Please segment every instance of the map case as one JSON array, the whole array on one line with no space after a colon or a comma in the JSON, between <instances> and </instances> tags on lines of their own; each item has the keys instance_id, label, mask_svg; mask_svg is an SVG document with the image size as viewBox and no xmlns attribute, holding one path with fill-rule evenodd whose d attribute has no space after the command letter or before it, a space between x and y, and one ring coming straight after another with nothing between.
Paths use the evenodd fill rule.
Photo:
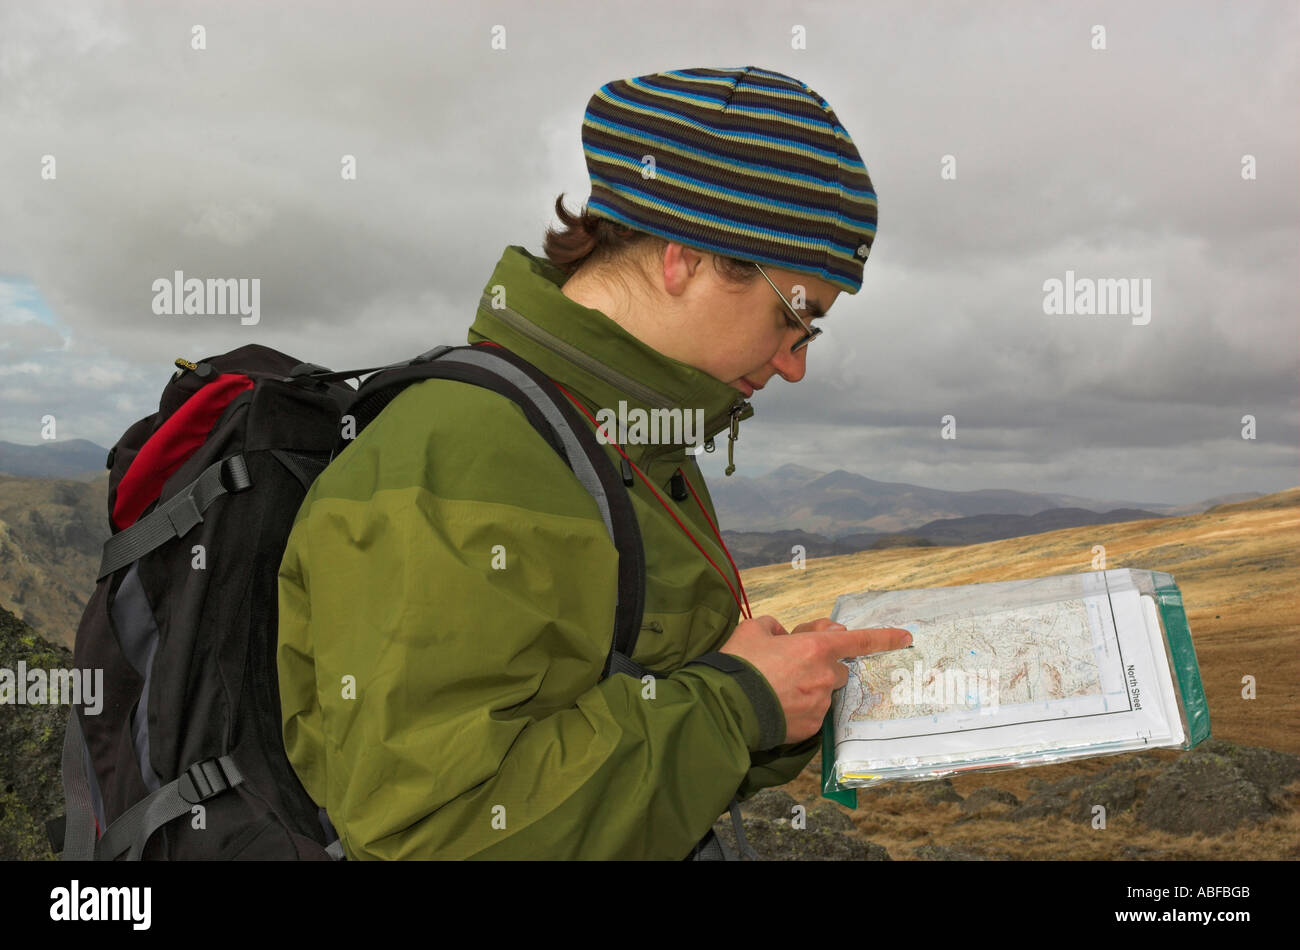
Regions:
<instances>
[{"instance_id":1,"label":"map case","mask_svg":"<svg viewBox=\"0 0 1300 950\"><path fill-rule=\"evenodd\" d=\"M842 661L849 667L849 682L835 693L823 731L823 795L855 806L857 788L901 780L924 780L976 769L1005 769L1157 747L1191 748L1210 735L1208 710L1180 592L1169 573L1118 569L1035 579L927 589L864 592L839 597L830 617L850 628L903 627L913 634L911 647Z\"/></svg>"}]
</instances>

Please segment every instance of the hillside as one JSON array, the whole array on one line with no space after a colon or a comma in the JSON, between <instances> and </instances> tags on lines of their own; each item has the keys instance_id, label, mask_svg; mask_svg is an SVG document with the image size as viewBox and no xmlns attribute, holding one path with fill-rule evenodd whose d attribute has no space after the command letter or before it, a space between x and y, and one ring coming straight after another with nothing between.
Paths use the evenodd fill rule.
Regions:
<instances>
[{"instance_id":1,"label":"hillside","mask_svg":"<svg viewBox=\"0 0 1300 950\"><path fill-rule=\"evenodd\" d=\"M830 614L837 595L875 588L946 586L1090 571L1093 545L1105 545L1108 568L1129 567L1168 571L1181 588L1210 709L1213 736L1231 742L1300 755L1300 487L1193 515L1083 527L956 548L896 548L808 561L802 572L786 564L748 570L742 574L754 615L772 614L788 628ZM1196 836L1179 838L1137 825L1129 812L1110 821L1120 835L1099 835L1083 823L1051 815L1018 823L1013 851L1025 858L1070 857L1299 858L1300 822L1292 793L1290 810L1228 837ZM907 856L924 843L963 852L1006 850L1007 825L998 820L972 821L963 806L936 793L937 782L863 792L861 808L849 814L860 832L896 856ZM1146 754L1103 757L1072 764L957 776L950 786L962 798L976 789L993 804L1010 794L1020 803L1046 786L1073 787L1130 759L1134 768L1168 764L1181 753L1162 750ZM786 789L797 799L813 802L819 790L817 759ZM1257 699L1242 699L1242 677L1256 677Z\"/></svg>"},{"instance_id":2,"label":"hillside","mask_svg":"<svg viewBox=\"0 0 1300 950\"><path fill-rule=\"evenodd\" d=\"M49 640L71 647L82 612L93 591L104 541L109 537L107 514L107 473L90 482L0 475L0 604Z\"/></svg>"},{"instance_id":3,"label":"hillside","mask_svg":"<svg viewBox=\"0 0 1300 950\"><path fill-rule=\"evenodd\" d=\"M804 571L782 564L741 572L755 615L772 614L789 627L830 614L837 594L875 588L942 586L1090 571L1094 544L1106 546L1107 566L1158 569L1173 574L1182 591L1209 705L1214 738L1188 753L1166 750L1100 757L1062 765L960 775L948 780L890 785L861 792L858 810L849 810L820 798L819 759L782 789L766 791L744 807L747 834L763 856L776 858L969 860L974 859L1300 859L1300 543L1300 487L1188 516L1082 527L964 547L892 548L808 561ZM0 706L0 859L49 857L42 824L61 810L58 769L65 709L59 706ZM69 666L68 651L41 638L17 618L0 608L0 668ZM76 494L42 498L35 511L64 499L62 513L49 508L26 529L77 548ZM809 830L793 832L787 819L795 802L808 806ZM1090 826L1090 803L1106 803L1107 829ZM1257 699L1242 699L1242 677L1257 680Z\"/></svg>"},{"instance_id":4,"label":"hillside","mask_svg":"<svg viewBox=\"0 0 1300 950\"><path fill-rule=\"evenodd\" d=\"M61 753L69 706L56 704L15 704L8 695L0 706L0 861L50 859L50 849L44 823L62 814ZM72 652L39 636L11 613L0 607L0 669L17 671L21 662L29 669L71 668Z\"/></svg>"}]
</instances>

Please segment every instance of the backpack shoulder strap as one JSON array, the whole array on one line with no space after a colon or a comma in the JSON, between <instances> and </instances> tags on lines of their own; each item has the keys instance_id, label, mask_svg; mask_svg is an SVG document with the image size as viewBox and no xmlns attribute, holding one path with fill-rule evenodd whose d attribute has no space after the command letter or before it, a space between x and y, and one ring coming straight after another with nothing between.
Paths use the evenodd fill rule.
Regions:
<instances>
[{"instance_id":1,"label":"backpack shoulder strap","mask_svg":"<svg viewBox=\"0 0 1300 950\"><path fill-rule=\"evenodd\" d=\"M618 671L638 678L652 672L631 660L644 613L645 559L640 529L622 477L583 417L545 374L516 354L501 346L466 345L458 347L442 346L421 355L406 366L369 377L358 390L357 397L347 411L355 419L355 430L358 434L401 392L413 383L434 378L453 379L492 390L516 402L535 429L567 463L579 481L594 498L611 539L619 554L619 583L613 640L601 678Z\"/></svg>"}]
</instances>

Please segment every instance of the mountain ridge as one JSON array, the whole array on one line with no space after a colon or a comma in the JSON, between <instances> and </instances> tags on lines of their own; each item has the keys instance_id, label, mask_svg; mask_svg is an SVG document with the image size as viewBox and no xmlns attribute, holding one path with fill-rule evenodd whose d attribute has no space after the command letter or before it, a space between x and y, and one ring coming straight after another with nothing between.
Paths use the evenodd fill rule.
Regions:
<instances>
[{"instance_id":1,"label":"mountain ridge","mask_svg":"<svg viewBox=\"0 0 1300 950\"><path fill-rule=\"evenodd\" d=\"M30 445L0 441L0 474L32 478L63 478L89 482L104 473L108 450L87 439L56 440Z\"/></svg>"}]
</instances>

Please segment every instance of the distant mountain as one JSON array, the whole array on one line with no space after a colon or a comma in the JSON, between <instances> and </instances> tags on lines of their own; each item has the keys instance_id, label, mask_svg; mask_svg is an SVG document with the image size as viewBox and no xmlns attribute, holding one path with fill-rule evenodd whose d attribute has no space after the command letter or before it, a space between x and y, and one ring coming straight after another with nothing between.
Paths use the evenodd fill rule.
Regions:
<instances>
[{"instance_id":1,"label":"distant mountain","mask_svg":"<svg viewBox=\"0 0 1300 950\"><path fill-rule=\"evenodd\" d=\"M1141 511L1143 517L1202 512L1214 504L1256 497L1256 493L1226 496L1191 505L1173 505L1122 500L1098 500L1057 493L1041 493L999 489L950 491L903 483L879 481L840 469L828 473L791 463L758 477L736 476L718 480L710 485L721 523L730 531L765 533L798 530L832 539L864 533L880 536L902 532L911 534L934 521L993 515L1031 517L1051 511L1083 510L1113 522L1115 511ZM1009 537L1053 528L1017 529L995 537ZM1084 516L1060 515L1064 522L1056 527L1093 522L1073 520ZM949 526L961 539L968 526ZM970 526L975 535L982 535L984 529ZM970 543L965 539L942 543Z\"/></svg>"},{"instance_id":2,"label":"distant mountain","mask_svg":"<svg viewBox=\"0 0 1300 950\"><path fill-rule=\"evenodd\" d=\"M107 472L92 482L59 479L25 478L0 475L0 604L49 640L71 647L83 609L94 589L104 541L109 537L107 502Z\"/></svg>"},{"instance_id":3,"label":"distant mountain","mask_svg":"<svg viewBox=\"0 0 1300 950\"><path fill-rule=\"evenodd\" d=\"M963 518L939 519L898 533L859 532L834 538L803 531L753 532L723 531L724 539L738 567L747 568L791 561L795 544L803 546L805 559L833 556L889 547L957 546L1031 535L1067 528L1096 524L1106 524L1166 517L1149 511L1122 509L1101 513L1075 508L1048 509L1031 516L986 514Z\"/></svg>"},{"instance_id":4,"label":"distant mountain","mask_svg":"<svg viewBox=\"0 0 1300 950\"><path fill-rule=\"evenodd\" d=\"M26 445L0 441L0 473L24 477L49 478L66 478L88 481L103 475L108 450L84 438L60 441L56 440L33 445Z\"/></svg>"}]
</instances>

